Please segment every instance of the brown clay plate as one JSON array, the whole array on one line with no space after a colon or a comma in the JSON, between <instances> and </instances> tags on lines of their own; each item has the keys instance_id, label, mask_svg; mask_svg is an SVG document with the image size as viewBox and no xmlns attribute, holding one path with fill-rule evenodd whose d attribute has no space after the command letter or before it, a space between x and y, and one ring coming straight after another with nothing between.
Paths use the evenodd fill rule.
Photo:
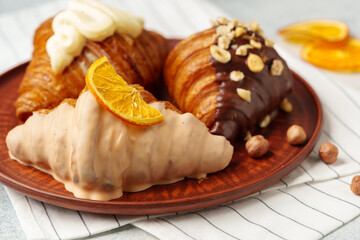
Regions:
<instances>
[{"instance_id":1,"label":"brown clay plate","mask_svg":"<svg viewBox=\"0 0 360 240\"><path fill-rule=\"evenodd\" d=\"M32 198L51 204L72 209L98 213L132 215L156 214L192 210L211 206L231 201L246 196L263 189L275 183L285 176L302 163L312 150L318 138L322 123L322 112L320 103L315 93L305 81L295 73L294 91L289 99L293 104L293 110L292 114L281 113L272 124L261 132L270 142L270 151L262 159L253 159L248 157L244 150L244 143L236 144L236 150L229 166L222 171L213 174L209 174L208 178L200 183L194 179L187 179L170 185L154 186L144 191L133 193L125 193L121 198L110 201L95 201L75 198L72 193L66 191L63 185L55 180L49 175L31 167L24 166L9 158L5 142L7 132L20 123L15 116L14 102L17 96L17 90L26 68L27 62L0 76L0 182ZM309 136L305 145L296 147L288 144L285 138L286 129L293 124L301 124Z\"/></svg>"}]
</instances>

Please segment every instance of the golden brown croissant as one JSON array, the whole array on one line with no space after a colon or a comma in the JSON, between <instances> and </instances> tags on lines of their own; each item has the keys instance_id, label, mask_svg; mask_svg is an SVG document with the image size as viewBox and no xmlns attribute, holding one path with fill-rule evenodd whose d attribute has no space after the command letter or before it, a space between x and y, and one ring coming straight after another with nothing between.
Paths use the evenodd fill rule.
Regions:
<instances>
[{"instance_id":1,"label":"golden brown croissant","mask_svg":"<svg viewBox=\"0 0 360 240\"><path fill-rule=\"evenodd\" d=\"M247 131L251 130L264 119L269 119L273 117L273 113L282 100L291 92L293 77L285 62L272 47L269 40L263 37L255 22L252 26L236 21L224 21L216 27L198 33L180 42L168 55L164 68L164 78L170 98L181 111L193 113L199 119L204 122L212 133L223 135L230 140L234 140L244 136Z\"/></svg>"},{"instance_id":2,"label":"golden brown croissant","mask_svg":"<svg viewBox=\"0 0 360 240\"><path fill-rule=\"evenodd\" d=\"M167 42L163 37L154 32L143 30L140 36L134 38L129 35L123 34L115 34L101 42L97 42L88 40L80 56L76 57L70 65L61 74L55 75L51 67L49 57L46 50L46 44L48 39L53 35L52 24L53 19L49 19L42 24L35 32L33 57L27 69L19 89L19 96L15 104L16 108L16 113L19 119L25 120L35 111L41 109L50 109L56 106L65 98L77 98L79 94L85 85L85 77L88 67L97 59L103 56L107 56L110 62L118 73L129 83L139 83L147 89L151 89L160 77L163 63L167 53Z\"/></svg>"}]
</instances>

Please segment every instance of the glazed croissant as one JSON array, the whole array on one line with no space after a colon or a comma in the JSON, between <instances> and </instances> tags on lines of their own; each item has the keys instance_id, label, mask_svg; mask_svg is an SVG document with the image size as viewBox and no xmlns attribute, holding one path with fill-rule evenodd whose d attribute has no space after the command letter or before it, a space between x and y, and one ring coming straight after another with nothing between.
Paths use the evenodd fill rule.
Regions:
<instances>
[{"instance_id":1,"label":"glazed croissant","mask_svg":"<svg viewBox=\"0 0 360 240\"><path fill-rule=\"evenodd\" d=\"M162 71L162 66L167 53L167 43L165 39L157 33L145 30L136 38L126 34L115 34L101 42L87 40L80 56L76 57L72 62L62 73L55 75L51 68L49 56L46 49L47 40L53 35L52 24L53 19L49 19L42 24L35 32L33 57L27 69L19 89L19 96L15 104L17 117L24 121L35 111L41 109L50 109L56 106L65 98L77 98L80 92L85 86L85 77L88 67L97 59L105 55L116 70L128 83L139 83L147 89L149 89L157 83Z\"/></svg>"},{"instance_id":2,"label":"glazed croissant","mask_svg":"<svg viewBox=\"0 0 360 240\"><path fill-rule=\"evenodd\" d=\"M291 92L293 77L285 62L275 51L270 41L263 37L256 23L252 26L236 21L223 20L218 26L193 35L179 43L168 55L164 68L164 78L170 98L181 111L193 113L199 119L205 123L212 133L223 135L228 139L232 141L244 136L247 131L251 131L258 123L262 123L264 119L271 120L280 102Z\"/></svg>"},{"instance_id":3,"label":"glazed croissant","mask_svg":"<svg viewBox=\"0 0 360 240\"><path fill-rule=\"evenodd\" d=\"M200 178L205 177L207 173L219 171L226 167L232 158L233 148L229 142L223 137L210 134L204 124L189 113L182 114L167 108L164 103L158 101L149 104L161 112L165 119L163 123L149 127L135 126L121 120L103 108L89 91L85 91L78 98L75 107L65 101L47 114L36 112L22 125L18 126L9 132L6 141L10 156L22 163L33 166L52 174L54 178L65 184L66 189L74 193L75 197L97 200L108 200L120 197L124 191L134 192L143 190L155 184L164 184L176 182L186 177ZM146 96L142 94L144 100L151 101L155 99L150 93L145 92Z\"/></svg>"}]
</instances>

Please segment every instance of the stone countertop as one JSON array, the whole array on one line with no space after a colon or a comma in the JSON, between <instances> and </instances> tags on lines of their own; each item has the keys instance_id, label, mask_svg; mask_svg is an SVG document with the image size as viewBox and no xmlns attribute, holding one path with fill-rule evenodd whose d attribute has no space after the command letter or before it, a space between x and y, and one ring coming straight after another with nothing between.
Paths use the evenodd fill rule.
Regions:
<instances>
[{"instance_id":1,"label":"stone countertop","mask_svg":"<svg viewBox=\"0 0 360 240\"><path fill-rule=\"evenodd\" d=\"M234 17L242 21L246 21L257 20L267 36L271 39L275 38L277 30L284 25L294 22L314 18L334 18L346 22L349 26L351 34L358 37L360 36L360 18L358 12L360 8L360 1L352 0L319 0L315 1L307 0L295 0L291 1L283 0L274 0L270 1L262 0L255 0L251 1L241 0L208 0L227 12ZM26 239L4 187L0 183L0 239ZM118 229L91 237L91 239L156 239L151 235L144 231L130 225ZM324 238L328 240L333 239L360 239L360 217L358 217L340 228L336 230ZM20 0L14 1L0 0L0 14L21 9L43 3L50 0Z\"/></svg>"}]
</instances>

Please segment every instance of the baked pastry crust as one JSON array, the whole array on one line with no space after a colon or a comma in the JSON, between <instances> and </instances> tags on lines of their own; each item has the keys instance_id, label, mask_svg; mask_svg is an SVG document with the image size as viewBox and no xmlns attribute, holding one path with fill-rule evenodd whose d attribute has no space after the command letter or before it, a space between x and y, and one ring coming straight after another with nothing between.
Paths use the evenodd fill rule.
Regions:
<instances>
[{"instance_id":1,"label":"baked pastry crust","mask_svg":"<svg viewBox=\"0 0 360 240\"><path fill-rule=\"evenodd\" d=\"M150 90L157 84L162 71L162 67L167 53L167 42L161 35L144 29L138 38L134 38L129 35L117 33L101 42L97 42L88 40L80 56L76 57L70 65L61 74L55 75L51 67L49 57L46 50L46 44L48 39L53 35L52 24L53 17L39 26L35 33L34 40L34 49L32 59L25 73L19 89L19 96L15 103L17 116L20 120L24 121L35 111L42 109L50 109L56 107L64 98L77 98L79 94L85 85L85 77L88 67L97 59L103 56L107 56L110 62L118 73L130 84L139 84Z\"/></svg>"}]
</instances>

